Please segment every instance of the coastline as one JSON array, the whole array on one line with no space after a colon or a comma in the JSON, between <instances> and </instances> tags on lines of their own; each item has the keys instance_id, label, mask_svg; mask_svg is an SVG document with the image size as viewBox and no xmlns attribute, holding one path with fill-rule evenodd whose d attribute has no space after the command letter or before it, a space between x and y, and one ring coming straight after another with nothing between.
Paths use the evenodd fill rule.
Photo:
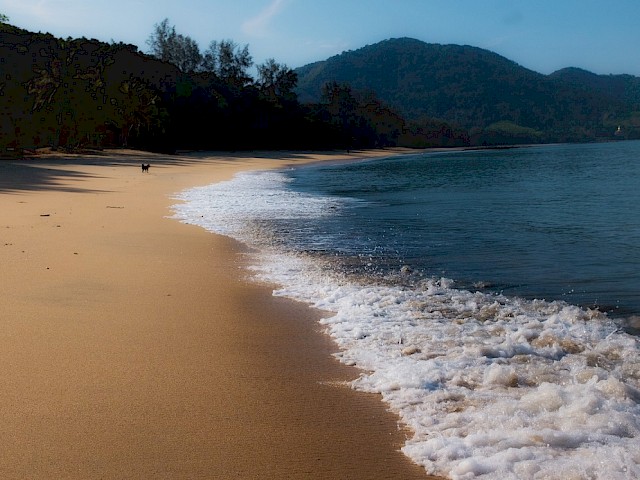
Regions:
<instances>
[{"instance_id":1,"label":"coastline","mask_svg":"<svg viewBox=\"0 0 640 480\"><path fill-rule=\"evenodd\" d=\"M243 245L169 218L173 194L190 187L226 180L241 170L266 169L313 162L397 155L396 149L346 155L284 152L166 156L129 151L108 151L98 155L51 155L0 164L0 202L3 237L0 250L5 282L0 350L3 363L1 401L6 425L0 434L5 449L0 457L0 475L9 478L429 478L422 468L412 463L399 450L407 435L397 428L397 416L387 412L378 396L358 393L343 384L359 375L357 370L340 364L329 355L337 349L317 323L320 313L298 303L272 296L269 288L247 282L241 269ZM142 162L152 164L148 174L139 171Z\"/></svg>"}]
</instances>

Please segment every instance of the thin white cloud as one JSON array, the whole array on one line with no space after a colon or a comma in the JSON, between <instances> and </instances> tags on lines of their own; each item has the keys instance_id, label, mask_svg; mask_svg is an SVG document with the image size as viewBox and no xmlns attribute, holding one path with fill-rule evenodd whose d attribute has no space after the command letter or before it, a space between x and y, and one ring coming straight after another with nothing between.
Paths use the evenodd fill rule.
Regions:
<instances>
[{"instance_id":1,"label":"thin white cloud","mask_svg":"<svg viewBox=\"0 0 640 480\"><path fill-rule=\"evenodd\" d=\"M273 0L270 4L257 15L245 21L242 26L243 32L249 35L256 36L263 36L267 34L269 29L269 25L274 17L276 17L283 9L288 2L288 0Z\"/></svg>"},{"instance_id":2,"label":"thin white cloud","mask_svg":"<svg viewBox=\"0 0 640 480\"><path fill-rule=\"evenodd\" d=\"M54 10L51 7L50 2L43 0L37 1L11 1L7 2L10 9L20 15L23 15L41 20L46 20Z\"/></svg>"},{"instance_id":3,"label":"thin white cloud","mask_svg":"<svg viewBox=\"0 0 640 480\"><path fill-rule=\"evenodd\" d=\"M478 45L481 48L489 49L489 50L497 48L503 45L507 44L511 41L512 37L511 35L504 35L502 36L494 37L487 40Z\"/></svg>"},{"instance_id":4,"label":"thin white cloud","mask_svg":"<svg viewBox=\"0 0 640 480\"><path fill-rule=\"evenodd\" d=\"M306 44L308 49L314 51L324 54L329 54L333 55L341 53L351 48L351 44L346 41L322 42L307 42Z\"/></svg>"},{"instance_id":5,"label":"thin white cloud","mask_svg":"<svg viewBox=\"0 0 640 480\"><path fill-rule=\"evenodd\" d=\"M84 2L79 2L71 0L23 0L21 1L12 1L8 2L12 12L14 12L17 20L21 17L30 24L55 27L73 26L82 20L88 9Z\"/></svg>"}]
</instances>

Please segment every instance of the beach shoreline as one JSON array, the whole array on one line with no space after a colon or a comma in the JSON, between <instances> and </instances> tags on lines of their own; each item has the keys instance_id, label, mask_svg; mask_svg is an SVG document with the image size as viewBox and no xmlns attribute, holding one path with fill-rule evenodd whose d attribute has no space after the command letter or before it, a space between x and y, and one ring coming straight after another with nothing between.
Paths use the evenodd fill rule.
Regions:
<instances>
[{"instance_id":1,"label":"beach shoreline","mask_svg":"<svg viewBox=\"0 0 640 480\"><path fill-rule=\"evenodd\" d=\"M289 300L272 296L270 288L247 281L240 243L170 219L174 195L187 188L227 180L240 171L279 168L320 161L336 161L402 154L395 150L342 153L195 153L171 156L124 150L88 155L49 154L27 159L0 162L1 254L5 282L0 350L3 363L1 402L4 414L0 476L11 478L430 478L399 451L407 436L377 396L356 392L345 385L359 374L330 356L337 349L318 323L321 313ZM150 163L149 173L141 172L140 163Z\"/></svg>"}]
</instances>

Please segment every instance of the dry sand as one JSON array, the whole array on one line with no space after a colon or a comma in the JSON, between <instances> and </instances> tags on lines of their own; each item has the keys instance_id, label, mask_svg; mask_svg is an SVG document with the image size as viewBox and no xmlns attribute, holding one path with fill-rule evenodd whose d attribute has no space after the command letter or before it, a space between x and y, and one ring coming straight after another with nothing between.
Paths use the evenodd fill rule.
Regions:
<instances>
[{"instance_id":1,"label":"dry sand","mask_svg":"<svg viewBox=\"0 0 640 480\"><path fill-rule=\"evenodd\" d=\"M83 156L47 156L25 161L0 161L0 263L2 270L0 312L0 479L211 479L216 478L313 479L427 479L425 472L398 452L406 437L378 397L356 392L339 383L358 377L357 370L339 364L329 355L336 349L317 323L320 313L300 304L272 296L270 288L246 282L241 245L169 218L172 192L229 178L238 170L276 167L308 161L338 159L337 155L280 154L275 156L165 156L122 151ZM141 162L151 162L150 173L141 173Z\"/></svg>"}]
</instances>

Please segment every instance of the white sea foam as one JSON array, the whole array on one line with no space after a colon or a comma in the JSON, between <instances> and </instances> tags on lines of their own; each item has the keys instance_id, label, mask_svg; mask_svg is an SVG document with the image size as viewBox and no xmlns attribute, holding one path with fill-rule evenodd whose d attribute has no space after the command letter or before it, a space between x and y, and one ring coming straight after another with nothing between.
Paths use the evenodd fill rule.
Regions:
<instances>
[{"instance_id":1,"label":"white sea foam","mask_svg":"<svg viewBox=\"0 0 640 480\"><path fill-rule=\"evenodd\" d=\"M185 202L175 206L176 218L238 239L257 247L255 277L281 285L275 294L294 298L331 312L323 322L338 345L340 361L362 368L362 374L353 384L354 388L379 394L415 433L402 450L429 472L456 479L640 479L640 364L637 338L621 332L604 315L560 302L531 301L457 289L449 279L424 279L411 288L359 282L332 270L323 261L277 249L258 226L264 219L324 216L340 208L342 200L308 196L286 190L287 176L277 172L241 174L231 181L186 191L177 197Z\"/></svg>"}]
</instances>

